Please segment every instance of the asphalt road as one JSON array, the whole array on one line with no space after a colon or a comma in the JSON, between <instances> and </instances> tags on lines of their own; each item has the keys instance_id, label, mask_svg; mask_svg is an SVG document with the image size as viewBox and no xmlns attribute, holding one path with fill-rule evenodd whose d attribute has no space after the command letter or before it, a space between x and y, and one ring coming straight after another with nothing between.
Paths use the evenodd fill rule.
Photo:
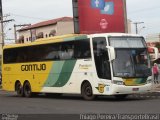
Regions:
<instances>
[{"instance_id":1,"label":"asphalt road","mask_svg":"<svg viewBox=\"0 0 160 120\"><path fill-rule=\"evenodd\" d=\"M53 120L107 120L103 118L104 117L98 119L94 119L94 116L91 117L86 119L83 115L87 114L92 115L107 114L111 115L114 114L116 115L121 114L123 115L128 114L157 114L155 120L159 120L160 118L160 92L156 92L147 94L134 95L130 95L127 99L123 100L118 100L116 99L112 96L104 97L100 97L92 101L85 101L81 96L75 95L64 95L60 97L49 97L42 94L34 97L32 98L18 97L15 92L8 92L0 90L0 120ZM156 84L152 87L160 91L160 84ZM132 120L132 118L130 119L122 119L125 120ZM119 120L116 118L112 120ZM143 117L142 120L144 120ZM108 120L112 119L106 119Z\"/></svg>"},{"instance_id":2,"label":"asphalt road","mask_svg":"<svg viewBox=\"0 0 160 120\"><path fill-rule=\"evenodd\" d=\"M122 100L117 100L113 97L100 97L96 99L93 101L85 101L81 96L73 95L64 95L60 97L47 97L44 95L40 95L33 98L29 98L17 97L15 93L2 91L0 89L0 113L24 114L71 114L98 113L116 114L119 113L129 114L138 113L160 113L160 93L156 93L141 95L132 95L127 98L128 99Z\"/></svg>"}]
</instances>

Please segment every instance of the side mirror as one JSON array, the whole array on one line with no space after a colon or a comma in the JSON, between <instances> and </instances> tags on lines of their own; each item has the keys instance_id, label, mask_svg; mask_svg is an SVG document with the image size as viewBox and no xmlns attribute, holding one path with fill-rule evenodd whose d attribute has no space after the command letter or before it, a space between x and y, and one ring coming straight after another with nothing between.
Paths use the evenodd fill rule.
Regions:
<instances>
[{"instance_id":1,"label":"side mirror","mask_svg":"<svg viewBox=\"0 0 160 120\"><path fill-rule=\"evenodd\" d=\"M159 57L159 53L158 48L154 47L147 47L153 49L154 53L150 54L151 58L151 61L157 60Z\"/></svg>"},{"instance_id":2,"label":"side mirror","mask_svg":"<svg viewBox=\"0 0 160 120\"><path fill-rule=\"evenodd\" d=\"M115 59L116 58L115 51L114 47L108 46L105 47L108 49L109 55L109 61L111 61Z\"/></svg>"}]
</instances>

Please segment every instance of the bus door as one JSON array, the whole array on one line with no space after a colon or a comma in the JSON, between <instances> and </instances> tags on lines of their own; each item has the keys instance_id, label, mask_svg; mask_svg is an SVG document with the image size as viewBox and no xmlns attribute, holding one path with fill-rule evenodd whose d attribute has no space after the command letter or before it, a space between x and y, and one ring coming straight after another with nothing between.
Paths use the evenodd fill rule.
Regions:
<instances>
[{"instance_id":1,"label":"bus door","mask_svg":"<svg viewBox=\"0 0 160 120\"><path fill-rule=\"evenodd\" d=\"M111 68L110 64L111 66L109 59L108 49L105 47L107 46L106 39L105 37L94 37L93 40L93 51L95 63L96 70L97 76L98 77L100 84L99 82L99 86L107 86L111 86ZM108 87L107 88L108 91Z\"/></svg>"}]
</instances>

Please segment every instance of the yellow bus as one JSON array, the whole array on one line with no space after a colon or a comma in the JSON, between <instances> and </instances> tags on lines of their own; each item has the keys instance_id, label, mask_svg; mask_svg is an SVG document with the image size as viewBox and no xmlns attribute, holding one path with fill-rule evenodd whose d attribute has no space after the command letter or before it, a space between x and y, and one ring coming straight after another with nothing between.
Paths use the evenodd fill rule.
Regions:
<instances>
[{"instance_id":1,"label":"yellow bus","mask_svg":"<svg viewBox=\"0 0 160 120\"><path fill-rule=\"evenodd\" d=\"M127 95L135 93L142 93L151 91L152 80L151 75L151 68L149 55L147 51L147 47L144 38L141 36L128 34L116 33L108 33L104 34L80 35L72 34L36 40L35 42L24 44L8 45L3 47L2 75L2 89L9 91L16 91L18 96L31 97L35 93L62 94L66 93L75 94L81 94L85 100L92 100L95 96L106 95L113 95L119 98L125 98Z\"/></svg>"}]
</instances>

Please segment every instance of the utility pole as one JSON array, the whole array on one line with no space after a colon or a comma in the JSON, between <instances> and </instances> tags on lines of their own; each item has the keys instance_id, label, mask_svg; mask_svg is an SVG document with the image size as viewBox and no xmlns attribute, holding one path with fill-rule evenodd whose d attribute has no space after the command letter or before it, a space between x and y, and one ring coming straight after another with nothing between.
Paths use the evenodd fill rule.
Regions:
<instances>
[{"instance_id":1,"label":"utility pole","mask_svg":"<svg viewBox=\"0 0 160 120\"><path fill-rule=\"evenodd\" d=\"M141 24L145 22L134 22L136 23L132 23L135 24L136 30L136 34L138 34L138 24Z\"/></svg>"},{"instance_id":2,"label":"utility pole","mask_svg":"<svg viewBox=\"0 0 160 120\"><path fill-rule=\"evenodd\" d=\"M73 11L73 15L74 27L74 32L75 34L79 34L80 32L79 20L78 9L78 0L72 0Z\"/></svg>"},{"instance_id":3,"label":"utility pole","mask_svg":"<svg viewBox=\"0 0 160 120\"><path fill-rule=\"evenodd\" d=\"M1 31L0 29L1 33L0 31L1 35L0 34L1 38L0 37L2 46L3 48L4 42L4 38L3 33L4 35L3 28L3 24L2 20L3 22L3 17L2 4L2 0L0 0L0 21Z\"/></svg>"},{"instance_id":4,"label":"utility pole","mask_svg":"<svg viewBox=\"0 0 160 120\"><path fill-rule=\"evenodd\" d=\"M20 24L18 25L14 24L14 32L15 38L15 42L17 42L17 32L16 28L19 27L30 26L32 24Z\"/></svg>"},{"instance_id":5,"label":"utility pole","mask_svg":"<svg viewBox=\"0 0 160 120\"><path fill-rule=\"evenodd\" d=\"M1 24L2 28L1 27L2 31L2 36L1 34L2 40L2 46L4 46L4 38L5 40L4 35L4 28L3 23L6 23L14 21L14 19L11 19L7 20L3 20L5 21L1 20Z\"/></svg>"},{"instance_id":6,"label":"utility pole","mask_svg":"<svg viewBox=\"0 0 160 120\"><path fill-rule=\"evenodd\" d=\"M123 0L124 8L124 19L125 31L123 32L128 33L128 25L127 12L126 4L126 0Z\"/></svg>"}]
</instances>

